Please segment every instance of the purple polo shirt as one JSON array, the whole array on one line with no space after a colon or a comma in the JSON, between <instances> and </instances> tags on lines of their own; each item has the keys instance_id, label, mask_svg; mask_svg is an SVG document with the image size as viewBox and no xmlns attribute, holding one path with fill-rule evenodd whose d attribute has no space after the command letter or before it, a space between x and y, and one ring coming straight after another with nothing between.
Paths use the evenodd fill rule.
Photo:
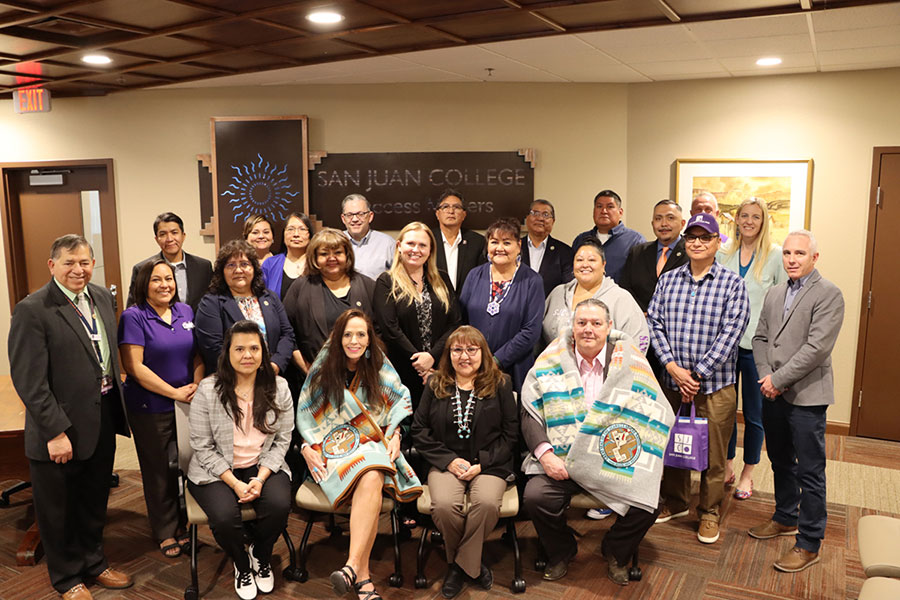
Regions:
<instances>
[{"instance_id":1,"label":"purple polo shirt","mask_svg":"<svg viewBox=\"0 0 900 600\"><path fill-rule=\"evenodd\" d=\"M130 344L144 347L143 364L165 381L176 388L191 383L193 379L193 358L198 350L194 334L193 310L187 305L177 301L172 307L172 323L168 324L147 304L130 306L121 314L118 331L119 345ZM174 400L144 389L133 376L128 375L123 386L126 405L129 410L146 413L162 413L174 410Z\"/></svg>"}]
</instances>

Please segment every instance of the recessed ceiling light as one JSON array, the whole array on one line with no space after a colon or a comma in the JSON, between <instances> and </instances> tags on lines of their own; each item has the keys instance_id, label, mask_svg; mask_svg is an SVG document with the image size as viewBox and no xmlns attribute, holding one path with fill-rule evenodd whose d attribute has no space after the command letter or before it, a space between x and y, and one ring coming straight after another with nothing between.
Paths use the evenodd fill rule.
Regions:
<instances>
[{"instance_id":1,"label":"recessed ceiling light","mask_svg":"<svg viewBox=\"0 0 900 600\"><path fill-rule=\"evenodd\" d=\"M765 57L757 60L756 63L759 66L774 66L778 65L782 63L782 59L777 57Z\"/></svg>"},{"instance_id":2,"label":"recessed ceiling light","mask_svg":"<svg viewBox=\"0 0 900 600\"><path fill-rule=\"evenodd\" d=\"M310 21L319 24L334 24L342 21L344 17L340 14L332 11L318 11L309 14L305 17Z\"/></svg>"},{"instance_id":3,"label":"recessed ceiling light","mask_svg":"<svg viewBox=\"0 0 900 600\"><path fill-rule=\"evenodd\" d=\"M113 61L109 57L105 55L95 54L87 55L82 57L82 61L89 64L98 65L104 65L109 64Z\"/></svg>"}]
</instances>

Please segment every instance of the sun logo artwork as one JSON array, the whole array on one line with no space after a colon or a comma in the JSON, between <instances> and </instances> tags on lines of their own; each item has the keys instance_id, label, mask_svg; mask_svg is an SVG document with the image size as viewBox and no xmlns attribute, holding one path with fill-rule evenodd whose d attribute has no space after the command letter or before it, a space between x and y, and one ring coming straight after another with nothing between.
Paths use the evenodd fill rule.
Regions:
<instances>
[{"instance_id":1,"label":"sun logo artwork","mask_svg":"<svg viewBox=\"0 0 900 600\"><path fill-rule=\"evenodd\" d=\"M360 441L360 433L356 428L348 424L344 424L336 427L329 432L325 437L322 444L322 450L323 454L326 458L333 459L341 458L350 454L358 448Z\"/></svg>"},{"instance_id":2,"label":"sun logo artwork","mask_svg":"<svg viewBox=\"0 0 900 600\"><path fill-rule=\"evenodd\" d=\"M628 424L616 423L605 428L601 434L599 447L601 455L607 463L615 467L624 468L633 465L638 459L642 450L642 445L640 437L636 429Z\"/></svg>"}]
</instances>

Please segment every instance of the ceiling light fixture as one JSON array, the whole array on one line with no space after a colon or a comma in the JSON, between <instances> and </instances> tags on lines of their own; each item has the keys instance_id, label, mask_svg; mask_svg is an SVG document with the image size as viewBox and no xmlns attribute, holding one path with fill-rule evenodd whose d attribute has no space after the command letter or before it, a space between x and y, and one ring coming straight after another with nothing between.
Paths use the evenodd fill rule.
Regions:
<instances>
[{"instance_id":1,"label":"ceiling light fixture","mask_svg":"<svg viewBox=\"0 0 900 600\"><path fill-rule=\"evenodd\" d=\"M765 57L757 60L756 63L759 66L765 67L770 66L774 66L778 65L782 63L782 59L777 57Z\"/></svg>"},{"instance_id":2,"label":"ceiling light fixture","mask_svg":"<svg viewBox=\"0 0 900 600\"><path fill-rule=\"evenodd\" d=\"M105 55L97 54L92 54L90 55L86 55L82 57L82 61L89 64L96 65L106 65L111 63L112 59Z\"/></svg>"},{"instance_id":3,"label":"ceiling light fixture","mask_svg":"<svg viewBox=\"0 0 900 600\"><path fill-rule=\"evenodd\" d=\"M333 24L341 22L344 18L341 14L331 11L317 11L307 15L306 18L313 23L322 24Z\"/></svg>"}]
</instances>

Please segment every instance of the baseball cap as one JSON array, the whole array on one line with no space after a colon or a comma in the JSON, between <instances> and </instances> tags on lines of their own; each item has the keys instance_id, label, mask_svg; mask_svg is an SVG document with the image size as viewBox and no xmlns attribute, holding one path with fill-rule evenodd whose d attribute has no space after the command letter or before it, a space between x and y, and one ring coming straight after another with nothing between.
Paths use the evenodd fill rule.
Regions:
<instances>
[{"instance_id":1,"label":"baseball cap","mask_svg":"<svg viewBox=\"0 0 900 600\"><path fill-rule=\"evenodd\" d=\"M720 232L718 224L714 216L707 213L698 213L690 218L685 228L686 231L693 227L699 227L710 233L719 234Z\"/></svg>"}]
</instances>

